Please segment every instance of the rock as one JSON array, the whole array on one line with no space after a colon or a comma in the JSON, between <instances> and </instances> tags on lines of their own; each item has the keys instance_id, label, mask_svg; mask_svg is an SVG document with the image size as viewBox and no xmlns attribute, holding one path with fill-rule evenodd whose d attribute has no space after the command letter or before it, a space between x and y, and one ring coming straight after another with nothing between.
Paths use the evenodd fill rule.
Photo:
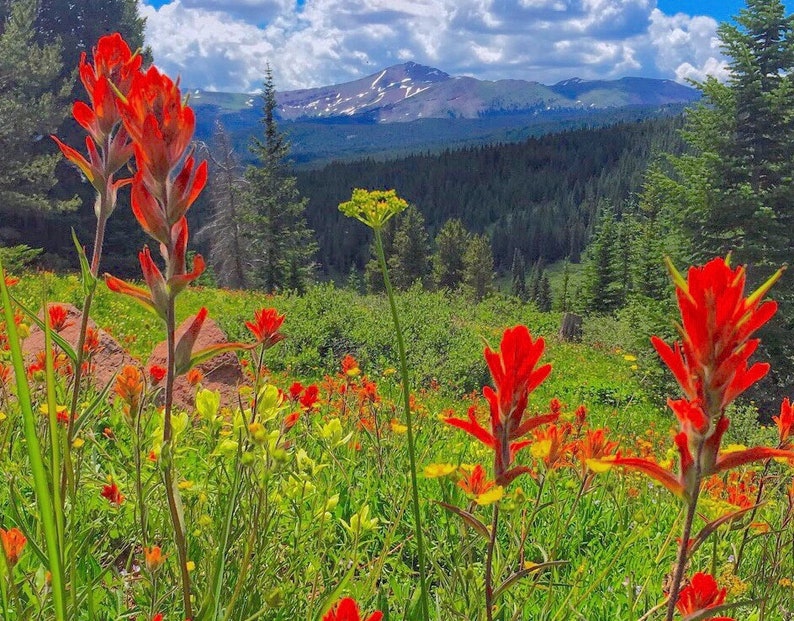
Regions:
<instances>
[{"instance_id":1,"label":"rock","mask_svg":"<svg viewBox=\"0 0 794 621\"><path fill-rule=\"evenodd\" d=\"M221 392L221 406L236 407L238 403L238 386L243 380L242 368L235 353L229 352L211 359L195 367L204 375L201 381L202 388ZM211 318L207 318L204 323L194 346L194 352L213 345L227 342L226 336L216 323ZM194 407L196 387L190 385L184 375L177 378L174 388L174 404L178 407L190 410ZM167 344L164 340L156 346L147 363L147 368L153 364L166 366L167 356ZM196 317L191 315L177 328L176 335L177 341Z\"/></svg>"},{"instance_id":2,"label":"rock","mask_svg":"<svg viewBox=\"0 0 794 621\"><path fill-rule=\"evenodd\" d=\"M126 365L137 363L108 332L100 329L98 333L99 344L97 350L92 359L92 371L91 376L97 389L102 389L106 384L114 379L116 374ZM61 303L52 303L48 306L62 306L66 311L65 327L57 333L73 347L76 348L79 335L82 315L81 310L71 304ZM27 364L33 363L39 353L44 351L45 336L43 331L35 322L31 326L30 335L23 342L23 353ZM96 323L89 318L88 327L97 331ZM39 318L43 320L43 313L39 313Z\"/></svg>"}]
</instances>

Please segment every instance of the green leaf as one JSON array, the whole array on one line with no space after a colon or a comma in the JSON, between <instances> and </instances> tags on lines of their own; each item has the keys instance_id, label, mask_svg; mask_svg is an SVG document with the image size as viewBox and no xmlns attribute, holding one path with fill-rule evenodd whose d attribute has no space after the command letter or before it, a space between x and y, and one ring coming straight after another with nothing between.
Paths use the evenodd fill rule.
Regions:
<instances>
[{"instance_id":1,"label":"green leaf","mask_svg":"<svg viewBox=\"0 0 794 621\"><path fill-rule=\"evenodd\" d=\"M450 504L442 502L436 503L443 507L448 511L462 518L466 524L473 528L478 533L483 536L486 540L490 540L490 532L487 526L472 514L460 508Z\"/></svg>"},{"instance_id":2,"label":"green leaf","mask_svg":"<svg viewBox=\"0 0 794 621\"><path fill-rule=\"evenodd\" d=\"M84 249L77 237L75 230L73 227L71 231L73 242L77 251L78 256L81 269L81 278L83 286L84 295L89 295L95 290L98 281L92 272Z\"/></svg>"}]
</instances>

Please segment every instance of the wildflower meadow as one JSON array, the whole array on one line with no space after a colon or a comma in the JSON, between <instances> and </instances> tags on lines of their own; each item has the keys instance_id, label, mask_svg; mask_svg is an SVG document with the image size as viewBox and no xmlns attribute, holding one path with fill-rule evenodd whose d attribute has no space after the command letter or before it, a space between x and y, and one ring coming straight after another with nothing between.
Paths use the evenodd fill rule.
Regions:
<instances>
[{"instance_id":1,"label":"wildflower meadow","mask_svg":"<svg viewBox=\"0 0 794 621\"><path fill-rule=\"evenodd\" d=\"M676 336L652 338L669 395L648 389L636 354L557 340L558 318L500 302L462 303L449 294L392 291L381 235L385 223L408 206L394 191L356 189L339 210L373 232L387 295L361 296L320 286L302 296L265 296L198 287L206 263L191 252L187 214L207 184L208 168L191 146L196 120L176 81L144 61L117 33L100 39L78 68L88 101L74 103L73 116L86 133L83 146L55 142L96 191L96 230L72 232L81 267L79 276L2 272L0 339L0 609L3 621L52 620L218 621L561 620L613 621L794 620L793 404L784 398L762 428L736 401L770 371L758 352L758 332L775 314L774 287L782 269L754 292L747 287L745 268L722 256L683 271L667 261L679 313L668 318ZM143 282L128 282L102 272L103 242L121 192L129 192L133 214L150 241L138 254ZM224 391L211 383L221 360L239 371ZM230 338L204 337L219 324ZM93 234L90 257L82 244Z\"/></svg>"}]
</instances>

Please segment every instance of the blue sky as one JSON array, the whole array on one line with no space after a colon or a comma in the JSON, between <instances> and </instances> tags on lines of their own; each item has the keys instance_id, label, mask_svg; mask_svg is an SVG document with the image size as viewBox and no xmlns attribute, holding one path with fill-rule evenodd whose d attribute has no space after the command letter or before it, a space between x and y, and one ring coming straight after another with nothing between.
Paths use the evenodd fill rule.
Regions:
<instances>
[{"instance_id":1,"label":"blue sky","mask_svg":"<svg viewBox=\"0 0 794 621\"><path fill-rule=\"evenodd\" d=\"M627 76L666 78L682 82L711 75L722 79L728 74L716 34L717 22L729 19L745 5L741 0L344 0L139 0L140 10L147 19L146 36L157 64L168 73L181 75L185 87L250 93L260 88L267 63L272 67L278 90L312 87L358 79L391 65L412 61L438 68L454 75L469 75L484 79L525 79L550 84L567 78L612 79ZM786 0L789 12L794 5L794 0Z\"/></svg>"}]
</instances>

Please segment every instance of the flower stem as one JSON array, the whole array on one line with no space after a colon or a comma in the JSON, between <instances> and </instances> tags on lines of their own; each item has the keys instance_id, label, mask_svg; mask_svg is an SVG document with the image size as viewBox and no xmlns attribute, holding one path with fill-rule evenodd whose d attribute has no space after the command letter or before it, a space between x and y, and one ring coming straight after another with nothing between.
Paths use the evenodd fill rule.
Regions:
<instances>
[{"instance_id":1,"label":"flower stem","mask_svg":"<svg viewBox=\"0 0 794 621\"><path fill-rule=\"evenodd\" d=\"M168 355L164 413L162 459L166 492L180 567L182 592L184 607L184 612L186 619L192 619L192 612L190 578L187 566L187 550L186 535L181 502L174 477L173 461L174 457L173 435L171 419L175 376L175 311L174 298L170 295L166 319L167 343Z\"/></svg>"},{"instance_id":2,"label":"flower stem","mask_svg":"<svg viewBox=\"0 0 794 621\"><path fill-rule=\"evenodd\" d=\"M705 440L701 439L697 447L694 468L694 480L692 493L689 501L679 549L668 601L666 621L672 621L675 614L676 604L679 596L681 584L686 567L689 547L689 541L696 512L701 484L701 461Z\"/></svg>"},{"instance_id":3,"label":"flower stem","mask_svg":"<svg viewBox=\"0 0 794 621\"><path fill-rule=\"evenodd\" d=\"M494 594L493 583L493 559L496 543L499 511L498 510L498 502L493 507L493 512L490 536L487 549L484 584L485 586L485 593L486 613L487 621L493 621Z\"/></svg>"},{"instance_id":4,"label":"flower stem","mask_svg":"<svg viewBox=\"0 0 794 621\"><path fill-rule=\"evenodd\" d=\"M380 229L374 227L377 253L389 302L396 335L399 355L407 433L412 492L413 508L419 567L422 617L425 621L429 621L429 608L427 588L425 554L422 530L418 488L414 438L412 416L410 405L410 391L408 379L408 368L403 337L398 315L393 289L389 278Z\"/></svg>"}]
</instances>

